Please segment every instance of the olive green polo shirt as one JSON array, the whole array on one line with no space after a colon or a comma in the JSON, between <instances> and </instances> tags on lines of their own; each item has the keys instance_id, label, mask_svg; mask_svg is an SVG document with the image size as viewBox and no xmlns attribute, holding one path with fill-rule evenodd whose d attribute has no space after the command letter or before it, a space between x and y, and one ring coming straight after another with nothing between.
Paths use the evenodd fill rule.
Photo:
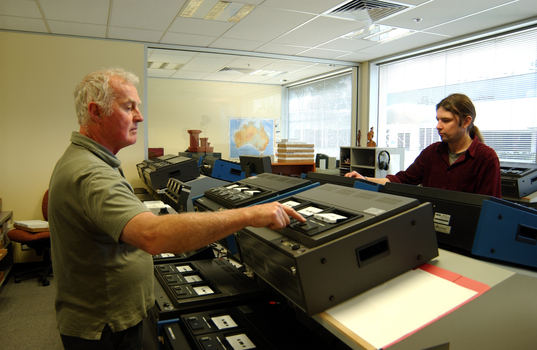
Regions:
<instances>
[{"instance_id":1,"label":"olive green polo shirt","mask_svg":"<svg viewBox=\"0 0 537 350\"><path fill-rule=\"evenodd\" d=\"M108 323L114 332L126 329L139 323L154 304L153 285L153 264L151 255L131 245L118 241L124 226L136 215L150 210L134 194L131 186L118 170L121 163L113 154L96 142L73 131L70 144L56 165L50 181L49 192L49 223L51 234L53 270L57 289L55 304L57 316L57 326L61 334L89 339L99 339L103 328Z\"/></svg>"}]
</instances>

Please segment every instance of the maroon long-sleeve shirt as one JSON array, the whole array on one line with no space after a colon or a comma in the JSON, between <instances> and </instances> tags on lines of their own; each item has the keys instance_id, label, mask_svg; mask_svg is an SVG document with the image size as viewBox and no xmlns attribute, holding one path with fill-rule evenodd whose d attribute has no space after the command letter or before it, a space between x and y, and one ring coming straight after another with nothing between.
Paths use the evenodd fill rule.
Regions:
<instances>
[{"instance_id":1,"label":"maroon long-sleeve shirt","mask_svg":"<svg viewBox=\"0 0 537 350\"><path fill-rule=\"evenodd\" d=\"M470 146L451 166L449 163L448 144L444 142L437 142L425 148L415 160L405 171L401 171L394 175L388 175L387 178L392 182L411 184L443 189L494 196L501 199L501 177L499 160L495 151L474 137Z\"/></svg>"}]
</instances>

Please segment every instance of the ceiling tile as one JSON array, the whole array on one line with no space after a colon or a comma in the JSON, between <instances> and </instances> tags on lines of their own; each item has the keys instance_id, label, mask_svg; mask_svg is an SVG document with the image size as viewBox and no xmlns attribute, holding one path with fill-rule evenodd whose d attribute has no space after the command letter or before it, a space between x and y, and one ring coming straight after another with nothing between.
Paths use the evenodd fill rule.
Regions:
<instances>
[{"instance_id":1,"label":"ceiling tile","mask_svg":"<svg viewBox=\"0 0 537 350\"><path fill-rule=\"evenodd\" d=\"M375 58L386 56L396 52L400 53L416 49L447 40L448 37L418 32L400 39L385 43L379 44L357 52L362 53L373 54Z\"/></svg>"},{"instance_id":2,"label":"ceiling tile","mask_svg":"<svg viewBox=\"0 0 537 350\"><path fill-rule=\"evenodd\" d=\"M101 25L82 23L49 20L48 23L50 29L52 33L58 34L73 35L91 37L106 38L106 30L107 29L105 25Z\"/></svg>"},{"instance_id":3,"label":"ceiling tile","mask_svg":"<svg viewBox=\"0 0 537 350\"><path fill-rule=\"evenodd\" d=\"M185 45L190 46L205 47L214 41L218 37L188 34L176 33L167 32L163 37L160 42L163 43L168 44Z\"/></svg>"},{"instance_id":4,"label":"ceiling tile","mask_svg":"<svg viewBox=\"0 0 537 350\"><path fill-rule=\"evenodd\" d=\"M481 11L487 8L503 4L513 0L495 0L479 1L457 0L435 0L395 16L379 22L379 24L409 29L422 30L443 23L465 16ZM423 19L418 23L413 20L419 18Z\"/></svg>"},{"instance_id":5,"label":"ceiling tile","mask_svg":"<svg viewBox=\"0 0 537 350\"><path fill-rule=\"evenodd\" d=\"M170 24L179 12L186 0L158 0L158 5L152 1L140 0L114 0L110 24L114 26L125 27L133 27L142 29L159 30L163 31L167 29Z\"/></svg>"},{"instance_id":6,"label":"ceiling tile","mask_svg":"<svg viewBox=\"0 0 537 350\"><path fill-rule=\"evenodd\" d=\"M317 49L309 49L297 54L298 56L315 58L330 59L340 56L344 54L350 53L350 51L335 50Z\"/></svg>"},{"instance_id":7,"label":"ceiling tile","mask_svg":"<svg viewBox=\"0 0 537 350\"><path fill-rule=\"evenodd\" d=\"M250 40L255 41L270 41L315 17L312 15L277 9L258 7L248 15L222 35L227 38Z\"/></svg>"},{"instance_id":8,"label":"ceiling tile","mask_svg":"<svg viewBox=\"0 0 537 350\"><path fill-rule=\"evenodd\" d=\"M48 33L48 30L43 19L6 16L0 16L0 29L15 30L44 33Z\"/></svg>"},{"instance_id":9,"label":"ceiling tile","mask_svg":"<svg viewBox=\"0 0 537 350\"><path fill-rule=\"evenodd\" d=\"M308 67L301 70L297 71L281 76L269 79L264 83L277 84L284 84L305 79L323 74L331 71L338 70L342 67L329 67L325 65L314 65L309 67ZM288 81L286 82L281 82L282 78Z\"/></svg>"},{"instance_id":10,"label":"ceiling tile","mask_svg":"<svg viewBox=\"0 0 537 350\"><path fill-rule=\"evenodd\" d=\"M315 47L333 39L364 27L364 23L360 22L326 17L317 17L311 21L280 37L273 41L274 43Z\"/></svg>"},{"instance_id":11,"label":"ceiling tile","mask_svg":"<svg viewBox=\"0 0 537 350\"><path fill-rule=\"evenodd\" d=\"M207 75L209 73L204 72L200 72L188 71L180 70L176 72L178 73L173 74L171 78L178 79L193 79L198 80L196 79L201 79Z\"/></svg>"},{"instance_id":12,"label":"ceiling tile","mask_svg":"<svg viewBox=\"0 0 537 350\"><path fill-rule=\"evenodd\" d=\"M79 0L75 1L69 0L38 0L43 10L44 15L47 20L55 20L86 23L105 25L107 24L110 1L108 0Z\"/></svg>"},{"instance_id":13,"label":"ceiling tile","mask_svg":"<svg viewBox=\"0 0 537 350\"><path fill-rule=\"evenodd\" d=\"M286 71L291 73L294 72L302 70L305 68L310 67L315 65L315 63L296 60L281 60L273 63L263 68L269 70Z\"/></svg>"},{"instance_id":14,"label":"ceiling tile","mask_svg":"<svg viewBox=\"0 0 537 350\"><path fill-rule=\"evenodd\" d=\"M193 52L182 51L176 50L161 50L153 49L148 55L148 61L156 61L161 62L176 63L185 64L199 53Z\"/></svg>"},{"instance_id":15,"label":"ceiling tile","mask_svg":"<svg viewBox=\"0 0 537 350\"><path fill-rule=\"evenodd\" d=\"M182 67L181 70L182 71L212 72L216 71L224 67L229 63L233 61L234 57L225 55L199 54Z\"/></svg>"},{"instance_id":16,"label":"ceiling tile","mask_svg":"<svg viewBox=\"0 0 537 350\"><path fill-rule=\"evenodd\" d=\"M237 56L234 60L228 63L228 67L240 68L247 69L253 69L255 70L263 68L278 61L273 59L243 56Z\"/></svg>"},{"instance_id":17,"label":"ceiling tile","mask_svg":"<svg viewBox=\"0 0 537 350\"><path fill-rule=\"evenodd\" d=\"M174 32L192 34L214 36L219 36L232 27L234 23L217 21L212 21L194 18L189 18L177 17L173 22L169 29L170 32Z\"/></svg>"},{"instance_id":18,"label":"ceiling tile","mask_svg":"<svg viewBox=\"0 0 537 350\"><path fill-rule=\"evenodd\" d=\"M269 43L269 44L264 45L254 50L254 51L262 53L279 54L286 55L294 55L307 49L308 49L308 47L300 46L286 45L276 44Z\"/></svg>"},{"instance_id":19,"label":"ceiling tile","mask_svg":"<svg viewBox=\"0 0 537 350\"><path fill-rule=\"evenodd\" d=\"M225 81L228 81L236 79L245 76L245 74L235 73L237 72L232 72L220 73L216 72L208 75L203 78L203 80Z\"/></svg>"},{"instance_id":20,"label":"ceiling tile","mask_svg":"<svg viewBox=\"0 0 537 350\"><path fill-rule=\"evenodd\" d=\"M238 1L238 2L246 4L259 5L263 3L265 1L263 0L242 0Z\"/></svg>"},{"instance_id":21,"label":"ceiling tile","mask_svg":"<svg viewBox=\"0 0 537 350\"><path fill-rule=\"evenodd\" d=\"M255 84L264 84L265 81L272 79L273 78L269 78L261 76L249 75L245 75L245 76L235 79L234 82L246 83Z\"/></svg>"},{"instance_id":22,"label":"ceiling tile","mask_svg":"<svg viewBox=\"0 0 537 350\"><path fill-rule=\"evenodd\" d=\"M8 0L2 0L0 3L0 15L14 16L23 17L42 18L41 13L35 1Z\"/></svg>"},{"instance_id":23,"label":"ceiling tile","mask_svg":"<svg viewBox=\"0 0 537 350\"><path fill-rule=\"evenodd\" d=\"M148 78L149 77L168 78L172 76L172 75L178 71L174 70L158 69L153 69L149 68L147 70L148 74Z\"/></svg>"},{"instance_id":24,"label":"ceiling tile","mask_svg":"<svg viewBox=\"0 0 537 350\"><path fill-rule=\"evenodd\" d=\"M317 48L337 50L353 51L357 51L377 44L377 43L366 40L340 38L335 40L334 40L322 45L318 46Z\"/></svg>"},{"instance_id":25,"label":"ceiling tile","mask_svg":"<svg viewBox=\"0 0 537 350\"><path fill-rule=\"evenodd\" d=\"M422 48L429 49L434 45L449 42L455 37L488 32L495 27L501 28L511 23L518 24L527 18L530 25L537 17L537 0L387 0L394 2L420 6L385 19L381 24L418 30L422 32L397 40L381 44L362 40L346 39L341 36L361 27L361 23L329 17L323 14L350 0L240 0L236 2L253 4L257 7L237 24L218 21L209 21L192 18L180 18L178 14L186 0L118 0L0 0L0 29L69 35L139 41L143 42L187 46L195 50L202 47L241 51L234 55L212 55L182 50L158 49L149 49L149 60L184 64L193 71L174 72L157 70L154 74L164 78L171 73L173 78L200 79L215 74L210 79L229 79L235 81L269 84L281 84L279 76L274 78L233 74L216 73L221 67L241 68L245 67L271 69L290 72L284 76L289 81L307 78L312 75L324 73L329 68L313 64L320 59L333 61L362 62ZM236 56L252 50L252 56ZM509 4L487 11L483 10L506 3ZM417 16L423 19L418 24L412 20ZM276 55L289 59L275 60ZM256 57L267 53L267 58ZM41 18L40 5L45 18Z\"/></svg>"},{"instance_id":26,"label":"ceiling tile","mask_svg":"<svg viewBox=\"0 0 537 350\"><path fill-rule=\"evenodd\" d=\"M398 4L409 5L413 6L417 6L431 1L436 1L434 0L404 0L402 1L397 1Z\"/></svg>"},{"instance_id":27,"label":"ceiling tile","mask_svg":"<svg viewBox=\"0 0 537 350\"><path fill-rule=\"evenodd\" d=\"M148 42L158 42L161 38L164 32L160 31L132 28L127 28L110 26L108 33L108 37L110 38L128 40Z\"/></svg>"},{"instance_id":28,"label":"ceiling tile","mask_svg":"<svg viewBox=\"0 0 537 350\"><path fill-rule=\"evenodd\" d=\"M348 2L348 0L342 1L344 0L295 0L291 1L287 0L265 0L261 6L274 7L292 10L307 12L317 14L321 14L341 4Z\"/></svg>"},{"instance_id":29,"label":"ceiling tile","mask_svg":"<svg viewBox=\"0 0 537 350\"><path fill-rule=\"evenodd\" d=\"M337 58L339 60L349 61L352 62L365 62L379 57L381 57L376 54L371 53L371 54L359 52L356 52L344 55L343 55Z\"/></svg>"},{"instance_id":30,"label":"ceiling tile","mask_svg":"<svg viewBox=\"0 0 537 350\"><path fill-rule=\"evenodd\" d=\"M527 15L537 16L537 3L533 0L521 1L523 0L488 11L483 12L461 20L448 23L430 29L431 32L447 35L456 36L461 36L469 33L482 31L493 26L499 26L505 23L514 23L529 17Z\"/></svg>"},{"instance_id":31,"label":"ceiling tile","mask_svg":"<svg viewBox=\"0 0 537 350\"><path fill-rule=\"evenodd\" d=\"M246 51L251 51L263 45L264 42L258 41L240 40L236 39L224 38L219 38L209 45L209 47L225 49L239 50Z\"/></svg>"}]
</instances>

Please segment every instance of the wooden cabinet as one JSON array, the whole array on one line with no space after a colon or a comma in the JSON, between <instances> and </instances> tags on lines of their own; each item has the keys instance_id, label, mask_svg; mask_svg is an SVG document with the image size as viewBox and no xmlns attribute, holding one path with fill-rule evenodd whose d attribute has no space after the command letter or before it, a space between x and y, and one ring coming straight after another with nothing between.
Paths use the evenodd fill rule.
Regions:
<instances>
[{"instance_id":1,"label":"wooden cabinet","mask_svg":"<svg viewBox=\"0 0 537 350\"><path fill-rule=\"evenodd\" d=\"M13 265L13 253L12 244L10 243L8 244L1 244L3 245L0 249L0 287L4 283ZM0 214L0 229L4 232L4 223L6 226L11 219L12 222L12 216L13 212L9 211L2 211ZM7 239L7 229L4 233L6 234L6 241Z\"/></svg>"},{"instance_id":2,"label":"wooden cabinet","mask_svg":"<svg viewBox=\"0 0 537 350\"><path fill-rule=\"evenodd\" d=\"M404 170L404 160L405 148L399 148L364 147L340 147L340 174L342 176L351 171L356 171L364 176L371 177L382 178L389 174L394 174L401 170Z\"/></svg>"},{"instance_id":3,"label":"wooden cabinet","mask_svg":"<svg viewBox=\"0 0 537 350\"><path fill-rule=\"evenodd\" d=\"M315 161L310 163L272 163L271 166L273 174L278 174L290 176L300 177L302 173L306 174L311 171L311 172L315 172L316 167L315 166Z\"/></svg>"}]
</instances>

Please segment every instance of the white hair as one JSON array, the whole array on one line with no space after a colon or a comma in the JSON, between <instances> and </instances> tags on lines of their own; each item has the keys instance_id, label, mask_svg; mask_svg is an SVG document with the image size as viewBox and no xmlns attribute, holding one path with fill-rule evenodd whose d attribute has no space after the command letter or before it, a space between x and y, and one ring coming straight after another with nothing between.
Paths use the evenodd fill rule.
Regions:
<instances>
[{"instance_id":1,"label":"white hair","mask_svg":"<svg viewBox=\"0 0 537 350\"><path fill-rule=\"evenodd\" d=\"M74 92L75 104L75 108L79 126L86 126L90 124L91 120L88 110L88 104L95 101L106 117L112 113L112 105L116 97L116 93L114 89L110 84L111 78L118 77L128 83L134 85L138 85L139 79L134 73L118 67L113 67L109 68L103 68L90 73L77 85Z\"/></svg>"}]
</instances>

